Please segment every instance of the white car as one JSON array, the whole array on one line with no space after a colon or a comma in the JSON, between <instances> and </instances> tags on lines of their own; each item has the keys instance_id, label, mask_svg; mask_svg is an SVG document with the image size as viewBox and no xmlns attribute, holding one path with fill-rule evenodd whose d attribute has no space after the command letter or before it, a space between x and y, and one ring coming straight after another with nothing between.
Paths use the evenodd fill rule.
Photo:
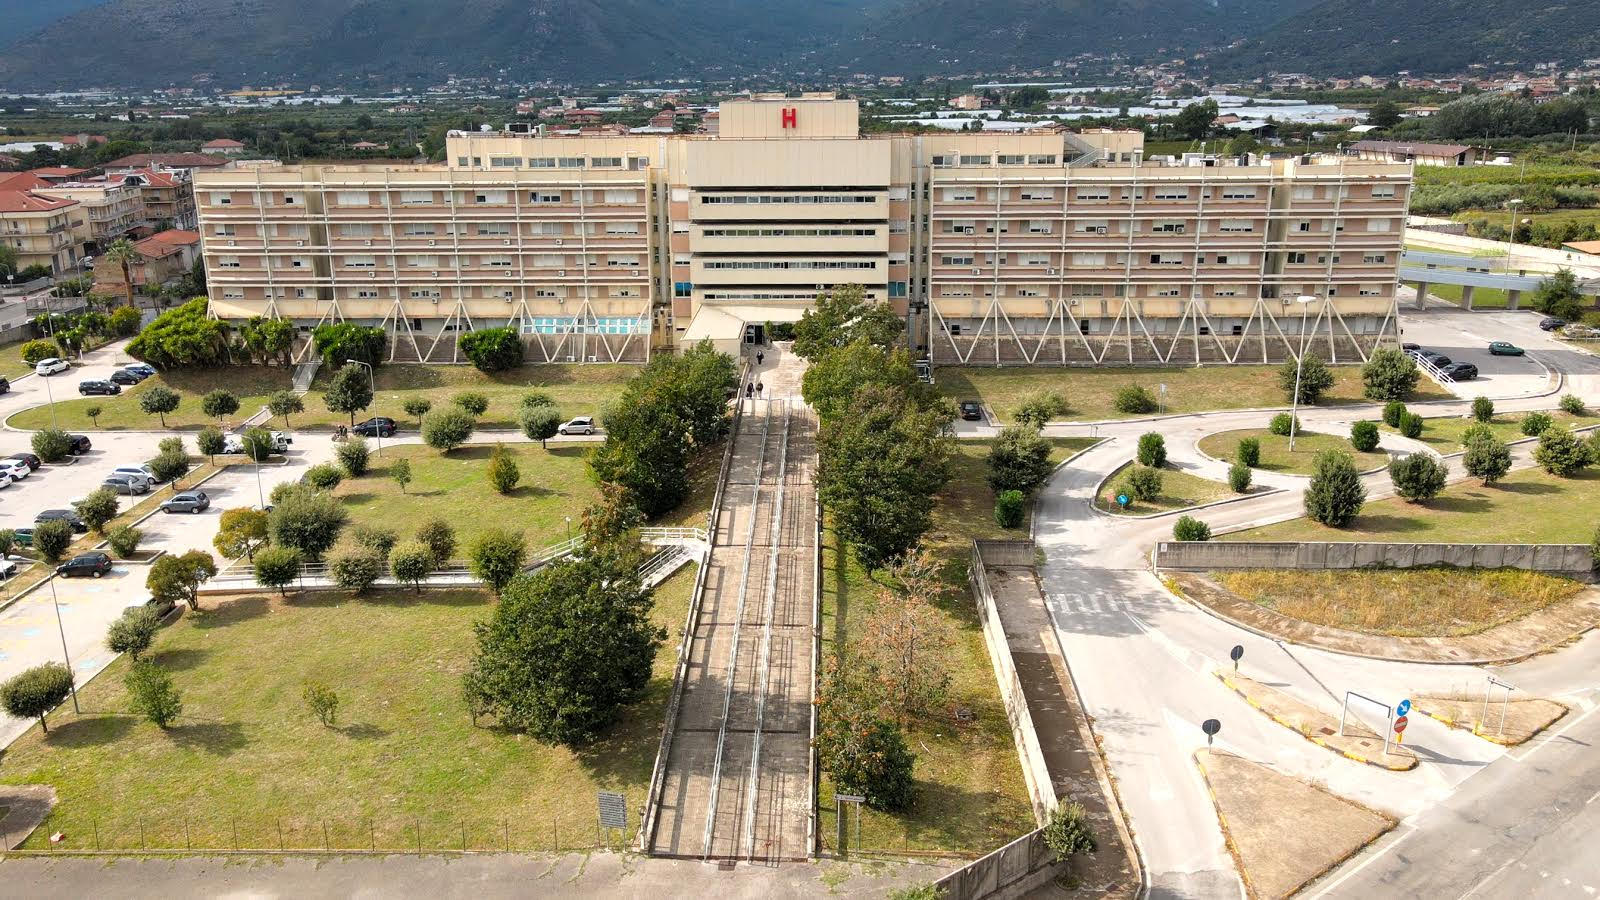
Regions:
<instances>
[{"instance_id":1,"label":"white car","mask_svg":"<svg viewBox=\"0 0 1600 900\"><path fill-rule=\"evenodd\" d=\"M21 480L27 477L31 470L25 461L14 459L2 459L0 463L0 473L4 473L13 481Z\"/></svg>"},{"instance_id":2,"label":"white car","mask_svg":"<svg viewBox=\"0 0 1600 900\"><path fill-rule=\"evenodd\" d=\"M143 477L148 484L153 486L161 481L148 465L140 464L141 465L120 466L113 470L113 475L130 475Z\"/></svg>"},{"instance_id":3,"label":"white car","mask_svg":"<svg viewBox=\"0 0 1600 900\"><path fill-rule=\"evenodd\" d=\"M562 435L592 435L596 431L592 416L578 416L559 426L558 433Z\"/></svg>"},{"instance_id":4,"label":"white car","mask_svg":"<svg viewBox=\"0 0 1600 900\"><path fill-rule=\"evenodd\" d=\"M7 487L12 484L13 480L10 475L0 472L0 488Z\"/></svg>"},{"instance_id":5,"label":"white car","mask_svg":"<svg viewBox=\"0 0 1600 900\"><path fill-rule=\"evenodd\" d=\"M70 364L66 361L60 358L50 357L42 360L35 365L35 374L42 376L46 376L70 370Z\"/></svg>"}]
</instances>

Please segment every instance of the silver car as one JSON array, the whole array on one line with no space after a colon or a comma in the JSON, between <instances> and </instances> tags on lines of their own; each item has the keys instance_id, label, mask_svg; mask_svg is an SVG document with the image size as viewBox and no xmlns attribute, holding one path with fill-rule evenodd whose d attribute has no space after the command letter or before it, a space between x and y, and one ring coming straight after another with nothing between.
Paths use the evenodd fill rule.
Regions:
<instances>
[{"instance_id":1,"label":"silver car","mask_svg":"<svg viewBox=\"0 0 1600 900\"><path fill-rule=\"evenodd\" d=\"M150 489L149 483L142 476L121 474L114 474L105 478L101 485L120 494L126 494L131 496L146 494Z\"/></svg>"}]
</instances>

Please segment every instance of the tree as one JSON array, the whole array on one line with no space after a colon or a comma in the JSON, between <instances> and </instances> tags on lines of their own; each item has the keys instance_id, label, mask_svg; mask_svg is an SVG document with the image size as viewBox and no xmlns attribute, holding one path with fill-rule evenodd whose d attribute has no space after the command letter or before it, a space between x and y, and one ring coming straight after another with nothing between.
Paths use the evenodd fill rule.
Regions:
<instances>
[{"instance_id":1,"label":"tree","mask_svg":"<svg viewBox=\"0 0 1600 900\"><path fill-rule=\"evenodd\" d=\"M331 463L324 463L309 467L302 476L305 483L322 490L332 490L343 480L343 470L338 466Z\"/></svg>"},{"instance_id":2,"label":"tree","mask_svg":"<svg viewBox=\"0 0 1600 900\"><path fill-rule=\"evenodd\" d=\"M22 346L21 353L24 362L31 367L44 360L58 355L58 349L50 340L36 339L25 342Z\"/></svg>"},{"instance_id":3,"label":"tree","mask_svg":"<svg viewBox=\"0 0 1600 900\"><path fill-rule=\"evenodd\" d=\"M130 708L136 714L141 715L162 729L167 728L182 712L181 696L175 687L169 674L153 663L144 661L133 664L123 679L130 701Z\"/></svg>"},{"instance_id":4,"label":"tree","mask_svg":"<svg viewBox=\"0 0 1600 900\"><path fill-rule=\"evenodd\" d=\"M254 574L257 582L263 586L280 589L280 594L286 595L286 587L295 581L299 574L302 564L300 551L293 547L273 546L261 550L254 557Z\"/></svg>"},{"instance_id":5,"label":"tree","mask_svg":"<svg viewBox=\"0 0 1600 900\"><path fill-rule=\"evenodd\" d=\"M1509 446L1490 429L1476 430L1469 428L1463 439L1465 450L1463 457L1463 467L1468 474L1480 478L1484 485L1493 484L1509 472L1512 462Z\"/></svg>"},{"instance_id":6,"label":"tree","mask_svg":"<svg viewBox=\"0 0 1600 900\"><path fill-rule=\"evenodd\" d=\"M1066 413L1070 408L1065 399L1057 392L1041 390L1032 393L1025 397L1015 413L1016 422L1020 425L1031 427L1036 430L1040 429L1051 420Z\"/></svg>"},{"instance_id":7,"label":"tree","mask_svg":"<svg viewBox=\"0 0 1600 900\"><path fill-rule=\"evenodd\" d=\"M223 453L226 447L226 439L220 430L214 427L208 426L199 431L196 436L197 448L200 453L207 456L214 465L214 456Z\"/></svg>"},{"instance_id":8,"label":"tree","mask_svg":"<svg viewBox=\"0 0 1600 900\"><path fill-rule=\"evenodd\" d=\"M562 420L559 410L552 406L541 405L537 406L521 406L518 413L519 423L525 436L531 440L539 440L542 448L547 449L547 440L557 435Z\"/></svg>"},{"instance_id":9,"label":"tree","mask_svg":"<svg viewBox=\"0 0 1600 900\"><path fill-rule=\"evenodd\" d=\"M1208 524L1191 516L1183 515L1174 523L1173 532L1174 540L1182 542L1202 542L1211 540L1212 533Z\"/></svg>"},{"instance_id":10,"label":"tree","mask_svg":"<svg viewBox=\"0 0 1600 900\"><path fill-rule=\"evenodd\" d=\"M335 372L324 394L324 403L330 412L349 414L349 425L354 425L354 413L367 409L372 402L373 396L370 377L363 367L353 364L346 364Z\"/></svg>"},{"instance_id":11,"label":"tree","mask_svg":"<svg viewBox=\"0 0 1600 900\"><path fill-rule=\"evenodd\" d=\"M75 533L70 523L59 518L37 523L34 528L32 546L42 560L51 565L58 564L65 556L75 538Z\"/></svg>"},{"instance_id":12,"label":"tree","mask_svg":"<svg viewBox=\"0 0 1600 900\"><path fill-rule=\"evenodd\" d=\"M227 360L228 342L221 322L208 316L208 299L202 296L164 312L142 330L127 346L127 353L160 369L220 365Z\"/></svg>"},{"instance_id":13,"label":"tree","mask_svg":"<svg viewBox=\"0 0 1600 900\"><path fill-rule=\"evenodd\" d=\"M103 413L103 408L98 405L92 405L84 409L85 415L91 418L92 426L98 428L98 416Z\"/></svg>"},{"instance_id":14,"label":"tree","mask_svg":"<svg viewBox=\"0 0 1600 900\"><path fill-rule=\"evenodd\" d=\"M495 716L502 727L526 733L541 741L576 747L591 743L619 718L623 707L644 698L657 650L666 632L650 621L653 594L641 584L635 570L613 566L605 555L581 552L576 558L558 560L531 574L507 582L489 620L475 625L477 648L462 685L471 709Z\"/></svg>"},{"instance_id":15,"label":"tree","mask_svg":"<svg viewBox=\"0 0 1600 900\"><path fill-rule=\"evenodd\" d=\"M490 483L498 493L505 495L514 491L521 477L514 455L502 444L497 443L491 453L487 474Z\"/></svg>"},{"instance_id":16,"label":"tree","mask_svg":"<svg viewBox=\"0 0 1600 900\"><path fill-rule=\"evenodd\" d=\"M269 531L273 542L280 546L293 548L301 552L307 560L317 561L333 546L348 518L348 514L343 505L329 493L319 490L303 489L291 493L276 504L269 516Z\"/></svg>"},{"instance_id":17,"label":"tree","mask_svg":"<svg viewBox=\"0 0 1600 900\"><path fill-rule=\"evenodd\" d=\"M125 524L110 531L107 535L107 544L118 557L125 559L132 557L143 538L143 531L129 524Z\"/></svg>"},{"instance_id":18,"label":"tree","mask_svg":"<svg viewBox=\"0 0 1600 900\"><path fill-rule=\"evenodd\" d=\"M480 417L486 412L490 401L487 396L479 392L468 391L459 393L453 398L454 404L475 418Z\"/></svg>"},{"instance_id":19,"label":"tree","mask_svg":"<svg viewBox=\"0 0 1600 900\"><path fill-rule=\"evenodd\" d=\"M117 516L119 509L118 495L109 488L101 487L92 491L81 500L77 501L74 506L78 514L89 527L97 533L103 533L106 525Z\"/></svg>"},{"instance_id":20,"label":"tree","mask_svg":"<svg viewBox=\"0 0 1600 900\"><path fill-rule=\"evenodd\" d=\"M365 474L368 470L370 462L370 452L366 440L359 436L354 436L349 440L339 445L335 452L340 465L347 474L352 477L359 477Z\"/></svg>"},{"instance_id":21,"label":"tree","mask_svg":"<svg viewBox=\"0 0 1600 900\"><path fill-rule=\"evenodd\" d=\"M212 543L225 559L235 559L242 555L252 558L256 547L267 540L269 515L266 511L249 508L232 508L222 512L219 521L219 530Z\"/></svg>"},{"instance_id":22,"label":"tree","mask_svg":"<svg viewBox=\"0 0 1600 900\"><path fill-rule=\"evenodd\" d=\"M1016 528L1021 526L1025 514L1026 496L1019 490L1010 489L999 491L996 496L994 515L996 523L1003 528Z\"/></svg>"},{"instance_id":23,"label":"tree","mask_svg":"<svg viewBox=\"0 0 1600 900\"><path fill-rule=\"evenodd\" d=\"M402 407L406 413L416 418L420 429L423 423L423 418L432 408L431 401L423 397L410 397L405 402Z\"/></svg>"},{"instance_id":24,"label":"tree","mask_svg":"<svg viewBox=\"0 0 1600 900\"><path fill-rule=\"evenodd\" d=\"M1313 475L1304 496L1304 506L1307 516L1313 520L1331 527L1343 527L1358 515L1366 499L1366 493L1354 464L1353 458L1346 452L1331 449L1320 452L1315 459Z\"/></svg>"},{"instance_id":25,"label":"tree","mask_svg":"<svg viewBox=\"0 0 1600 900\"><path fill-rule=\"evenodd\" d=\"M1133 465L1129 470L1123 481L1123 490L1135 500L1149 502L1160 496L1163 485L1163 477L1160 470L1142 465Z\"/></svg>"},{"instance_id":26,"label":"tree","mask_svg":"<svg viewBox=\"0 0 1600 900\"><path fill-rule=\"evenodd\" d=\"M1480 423L1489 423L1493 418L1495 409L1492 401L1485 396L1480 395L1472 401L1471 412L1473 418Z\"/></svg>"},{"instance_id":27,"label":"tree","mask_svg":"<svg viewBox=\"0 0 1600 900\"><path fill-rule=\"evenodd\" d=\"M469 549L469 567L473 574L487 585L498 595L521 570L526 552L524 536L520 531L513 532L502 528L490 528L479 534Z\"/></svg>"},{"instance_id":28,"label":"tree","mask_svg":"<svg viewBox=\"0 0 1600 900\"><path fill-rule=\"evenodd\" d=\"M143 258L130 239L124 237L114 241L102 252L102 258L120 267L122 275L127 307L135 308L132 266L143 262Z\"/></svg>"},{"instance_id":29,"label":"tree","mask_svg":"<svg viewBox=\"0 0 1600 900\"><path fill-rule=\"evenodd\" d=\"M398 485L404 495L406 487L413 480L411 464L407 458L401 458L392 463L389 468L390 476Z\"/></svg>"},{"instance_id":30,"label":"tree","mask_svg":"<svg viewBox=\"0 0 1600 900\"><path fill-rule=\"evenodd\" d=\"M867 807L891 812L907 809L914 800L913 757L898 726L879 713L868 677L859 670L865 668L842 649L826 659L817 697L817 732L815 742L820 766L829 774L837 790L864 796Z\"/></svg>"},{"instance_id":31,"label":"tree","mask_svg":"<svg viewBox=\"0 0 1600 900\"><path fill-rule=\"evenodd\" d=\"M1235 457L1238 462L1248 467L1257 467L1260 463L1260 439L1251 437L1240 439L1237 445Z\"/></svg>"},{"instance_id":32,"label":"tree","mask_svg":"<svg viewBox=\"0 0 1600 900\"><path fill-rule=\"evenodd\" d=\"M1352 424L1350 436L1350 443L1356 451L1366 453L1376 449L1380 441L1380 433L1376 423L1369 421L1358 421Z\"/></svg>"},{"instance_id":33,"label":"tree","mask_svg":"<svg viewBox=\"0 0 1600 900\"><path fill-rule=\"evenodd\" d=\"M918 385L910 354L903 348L887 350L862 339L844 347L829 351L807 368L802 381L802 395L817 411L821 419L826 422L841 415L859 392L872 385L897 389L911 397L919 395Z\"/></svg>"},{"instance_id":34,"label":"tree","mask_svg":"<svg viewBox=\"0 0 1600 900\"><path fill-rule=\"evenodd\" d=\"M452 408L444 410L429 417L422 426L422 435L425 443L434 448L446 453L466 442L472 435L475 423L473 417L466 411Z\"/></svg>"},{"instance_id":35,"label":"tree","mask_svg":"<svg viewBox=\"0 0 1600 900\"><path fill-rule=\"evenodd\" d=\"M111 312L107 319L107 329L111 335L118 337L127 337L137 333L141 320L141 316L138 310L132 307L122 306Z\"/></svg>"},{"instance_id":36,"label":"tree","mask_svg":"<svg viewBox=\"0 0 1600 900\"><path fill-rule=\"evenodd\" d=\"M64 664L51 662L27 669L0 684L0 705L10 715L17 718L38 718L43 732L48 733L47 713L66 699L72 691L73 679L71 671Z\"/></svg>"},{"instance_id":37,"label":"tree","mask_svg":"<svg viewBox=\"0 0 1600 900\"><path fill-rule=\"evenodd\" d=\"M1421 373L1415 362L1399 348L1376 348L1362 368L1363 392L1367 399L1377 401L1403 401L1413 393Z\"/></svg>"},{"instance_id":38,"label":"tree","mask_svg":"<svg viewBox=\"0 0 1600 900\"><path fill-rule=\"evenodd\" d=\"M455 552L456 540L454 532L450 525L442 519L435 518L424 522L416 531L416 540L427 547L433 560L435 567L441 566L449 562Z\"/></svg>"},{"instance_id":39,"label":"tree","mask_svg":"<svg viewBox=\"0 0 1600 900\"><path fill-rule=\"evenodd\" d=\"M348 364L353 360L376 366L383 361L383 353L387 343L387 337L383 328L363 326L348 322L320 325L313 330L312 336L314 349L330 368L353 368ZM359 371L361 366L352 366Z\"/></svg>"},{"instance_id":40,"label":"tree","mask_svg":"<svg viewBox=\"0 0 1600 900\"><path fill-rule=\"evenodd\" d=\"M1129 384L1119 389L1114 398L1113 405L1117 412L1129 415L1143 415L1158 411L1159 405L1155 397L1145 387L1134 384Z\"/></svg>"},{"instance_id":41,"label":"tree","mask_svg":"<svg viewBox=\"0 0 1600 900\"><path fill-rule=\"evenodd\" d=\"M291 390L283 389L269 395L266 402L267 409L271 415L282 418L286 429L290 427L289 415L304 412L304 402L302 396Z\"/></svg>"},{"instance_id":42,"label":"tree","mask_svg":"<svg viewBox=\"0 0 1600 900\"><path fill-rule=\"evenodd\" d=\"M1533 309L1544 314L1571 321L1576 320L1581 317L1583 309L1583 298L1578 288L1575 276L1571 270L1563 268L1556 273L1541 280L1533 295L1531 302Z\"/></svg>"},{"instance_id":43,"label":"tree","mask_svg":"<svg viewBox=\"0 0 1600 900\"><path fill-rule=\"evenodd\" d=\"M1056 807L1042 832L1042 837L1057 863L1065 862L1075 854L1096 852L1097 842L1084 807L1076 802L1062 802Z\"/></svg>"},{"instance_id":44,"label":"tree","mask_svg":"<svg viewBox=\"0 0 1600 900\"><path fill-rule=\"evenodd\" d=\"M1211 133L1219 108L1216 100L1209 98L1186 105L1173 120L1173 127L1178 134L1191 140L1200 140L1205 138Z\"/></svg>"},{"instance_id":45,"label":"tree","mask_svg":"<svg viewBox=\"0 0 1600 900\"><path fill-rule=\"evenodd\" d=\"M1249 491L1252 483L1253 473L1251 468L1241 462L1235 462L1229 467L1228 477L1230 488L1237 493L1245 493Z\"/></svg>"},{"instance_id":46,"label":"tree","mask_svg":"<svg viewBox=\"0 0 1600 900\"><path fill-rule=\"evenodd\" d=\"M133 661L139 660L139 655L149 648L161 623L154 611L146 606L129 607L109 626L105 642L108 650L116 654L127 653Z\"/></svg>"},{"instance_id":47,"label":"tree","mask_svg":"<svg viewBox=\"0 0 1600 900\"><path fill-rule=\"evenodd\" d=\"M902 341L905 335L905 322L896 315L887 303L868 300L861 285L845 284L819 295L794 326L794 353L815 363L830 351L861 340L882 350L888 350Z\"/></svg>"},{"instance_id":48,"label":"tree","mask_svg":"<svg viewBox=\"0 0 1600 900\"><path fill-rule=\"evenodd\" d=\"M329 560L329 572L335 584L344 589L360 594L373 584L385 572L385 559L381 554L368 547L356 547L337 552Z\"/></svg>"},{"instance_id":49,"label":"tree","mask_svg":"<svg viewBox=\"0 0 1600 900\"><path fill-rule=\"evenodd\" d=\"M217 417L219 428L223 422L224 417L234 414L240 407L240 400L229 391L218 389L209 392L202 397L202 410L205 415Z\"/></svg>"},{"instance_id":50,"label":"tree","mask_svg":"<svg viewBox=\"0 0 1600 900\"><path fill-rule=\"evenodd\" d=\"M308 681L303 685L302 698L309 709L323 726L330 727L334 724L340 699L336 691L324 683L316 681Z\"/></svg>"},{"instance_id":51,"label":"tree","mask_svg":"<svg viewBox=\"0 0 1600 900\"><path fill-rule=\"evenodd\" d=\"M254 462L265 462L277 450L271 434L267 429L259 427L253 427L246 430L241 437L244 455Z\"/></svg>"},{"instance_id":52,"label":"tree","mask_svg":"<svg viewBox=\"0 0 1600 900\"><path fill-rule=\"evenodd\" d=\"M156 385L140 394L139 403L141 410L147 414L157 414L160 418L162 428L166 427L164 415L175 410L180 406L181 396L174 391L161 385Z\"/></svg>"},{"instance_id":53,"label":"tree","mask_svg":"<svg viewBox=\"0 0 1600 900\"><path fill-rule=\"evenodd\" d=\"M1050 460L1051 446L1036 430L1025 426L1014 426L1004 429L991 446L987 459L989 487L996 493L1012 490L1029 496L1047 481L1054 467Z\"/></svg>"},{"instance_id":54,"label":"tree","mask_svg":"<svg viewBox=\"0 0 1600 900\"><path fill-rule=\"evenodd\" d=\"M1157 468L1165 466L1167 457L1164 439L1161 434L1154 432L1148 432L1140 436L1138 441L1136 459L1142 465Z\"/></svg>"},{"instance_id":55,"label":"tree","mask_svg":"<svg viewBox=\"0 0 1600 900\"><path fill-rule=\"evenodd\" d=\"M1410 502L1424 502L1437 496L1445 486L1447 474L1445 467L1427 453L1418 452L1393 459L1389 467L1389 474L1397 494Z\"/></svg>"},{"instance_id":56,"label":"tree","mask_svg":"<svg viewBox=\"0 0 1600 900\"><path fill-rule=\"evenodd\" d=\"M472 331L459 337L458 348L481 372L492 373L514 368L523 364L524 346L516 330L510 327L499 327Z\"/></svg>"},{"instance_id":57,"label":"tree","mask_svg":"<svg viewBox=\"0 0 1600 900\"><path fill-rule=\"evenodd\" d=\"M1297 365L1294 360L1287 360L1279 369L1279 384L1286 398L1294 403L1297 377L1299 386L1298 404L1315 405L1334 384L1334 374L1324 361L1314 354L1306 353L1303 361Z\"/></svg>"},{"instance_id":58,"label":"tree","mask_svg":"<svg viewBox=\"0 0 1600 900\"><path fill-rule=\"evenodd\" d=\"M937 608L946 591L940 575L938 558L924 549L907 553L887 569L892 588L881 590L865 621L858 656L876 680L881 703L904 725L915 715L938 705L947 695L950 682L948 654L951 635Z\"/></svg>"},{"instance_id":59,"label":"tree","mask_svg":"<svg viewBox=\"0 0 1600 900\"><path fill-rule=\"evenodd\" d=\"M217 567L211 555L201 550L192 550L177 556L165 555L156 560L147 575L146 588L151 592L152 598L162 603L185 604L192 610L198 610L198 589L202 583L217 574Z\"/></svg>"},{"instance_id":60,"label":"tree","mask_svg":"<svg viewBox=\"0 0 1600 900\"><path fill-rule=\"evenodd\" d=\"M1535 462L1551 474L1563 477L1574 475L1590 463L1587 447L1565 426L1553 425L1541 433L1534 454Z\"/></svg>"},{"instance_id":61,"label":"tree","mask_svg":"<svg viewBox=\"0 0 1600 900\"><path fill-rule=\"evenodd\" d=\"M16 532L12 529L7 528L5 529L0 529L0 560L9 558L11 551L16 548Z\"/></svg>"},{"instance_id":62,"label":"tree","mask_svg":"<svg viewBox=\"0 0 1600 900\"><path fill-rule=\"evenodd\" d=\"M1366 123L1381 129L1387 129L1399 124L1402 118L1401 111L1398 105L1391 100L1385 99L1379 101L1368 110Z\"/></svg>"}]
</instances>

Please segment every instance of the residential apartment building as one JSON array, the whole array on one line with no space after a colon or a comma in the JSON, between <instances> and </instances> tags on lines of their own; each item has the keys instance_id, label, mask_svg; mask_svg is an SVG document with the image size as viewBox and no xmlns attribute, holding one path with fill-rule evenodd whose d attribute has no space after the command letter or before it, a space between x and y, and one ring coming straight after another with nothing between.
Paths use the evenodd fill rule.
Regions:
<instances>
[{"instance_id":1,"label":"residential apartment building","mask_svg":"<svg viewBox=\"0 0 1600 900\"><path fill-rule=\"evenodd\" d=\"M34 194L76 201L78 214L74 216L73 226L90 254L102 253L111 243L148 224L141 192L141 183L118 176L102 177L94 179L73 180L34 189Z\"/></svg>"},{"instance_id":2,"label":"residential apartment building","mask_svg":"<svg viewBox=\"0 0 1600 900\"><path fill-rule=\"evenodd\" d=\"M151 169L138 169L127 174L127 179L139 178L141 199L145 212L145 218L153 225L177 229L192 230L198 226L191 171L182 169L167 170Z\"/></svg>"},{"instance_id":3,"label":"residential apartment building","mask_svg":"<svg viewBox=\"0 0 1600 900\"><path fill-rule=\"evenodd\" d=\"M136 291L148 285L160 286L173 282L189 273L194 262L199 255L201 240L198 232L178 229L169 229L135 242L133 246L139 258L128 268ZM95 287L98 292L114 296L122 296L128 291L121 265L102 256L95 261L94 272Z\"/></svg>"},{"instance_id":4,"label":"residential apartment building","mask_svg":"<svg viewBox=\"0 0 1600 900\"><path fill-rule=\"evenodd\" d=\"M82 213L78 203L72 200L42 195L32 191L0 189L0 243L16 250L18 271L37 265L49 267L58 275L68 274L82 256L82 244L73 225L74 218L81 218ZM14 273L0 273L1 278Z\"/></svg>"},{"instance_id":5,"label":"residential apartment building","mask_svg":"<svg viewBox=\"0 0 1600 900\"><path fill-rule=\"evenodd\" d=\"M1395 337L1394 292L1412 168L1333 157L1256 161L1199 157L1146 160L1138 132L1109 131L860 136L856 101L811 93L800 97L758 96L721 105L716 135L546 135L517 132L451 133L443 165L273 166L195 173L195 183L213 311L220 317L281 316L304 326L347 319L385 327L396 359L454 360L456 332L510 324L526 336L533 360L617 361L708 339L729 350L758 337L765 323L797 320L819 292L854 283L908 317L911 342L939 364L1032 364L1274 361L1297 353L1303 326L1326 357L1358 360L1379 340Z\"/></svg>"}]
</instances>

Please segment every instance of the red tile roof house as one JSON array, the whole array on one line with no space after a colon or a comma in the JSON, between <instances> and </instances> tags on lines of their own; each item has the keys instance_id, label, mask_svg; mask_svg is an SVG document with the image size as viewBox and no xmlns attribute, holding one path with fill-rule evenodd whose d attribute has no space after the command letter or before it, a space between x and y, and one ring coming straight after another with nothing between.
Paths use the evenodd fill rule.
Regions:
<instances>
[{"instance_id":1,"label":"red tile roof house","mask_svg":"<svg viewBox=\"0 0 1600 900\"><path fill-rule=\"evenodd\" d=\"M245 145L238 141L224 138L206 142L200 149L205 153L221 153L227 155L235 155L242 154L245 150Z\"/></svg>"},{"instance_id":2,"label":"red tile roof house","mask_svg":"<svg viewBox=\"0 0 1600 900\"><path fill-rule=\"evenodd\" d=\"M133 264L130 269L135 288L148 284L164 284L189 272L200 251L201 237L197 231L167 230L134 243L134 247L139 253L140 261ZM121 266L102 257L96 261L94 272L96 292L116 296L126 294Z\"/></svg>"}]
</instances>

